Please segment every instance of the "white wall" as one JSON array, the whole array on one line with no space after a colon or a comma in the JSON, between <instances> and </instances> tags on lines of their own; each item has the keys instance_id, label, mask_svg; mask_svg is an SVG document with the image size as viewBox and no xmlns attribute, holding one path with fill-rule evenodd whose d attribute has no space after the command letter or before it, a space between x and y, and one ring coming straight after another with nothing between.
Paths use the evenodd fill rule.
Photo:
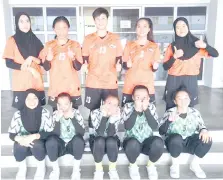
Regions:
<instances>
[{"instance_id":1,"label":"white wall","mask_svg":"<svg viewBox=\"0 0 223 180\"><path fill-rule=\"evenodd\" d=\"M208 23L207 36L209 44L217 49L219 53L219 57L214 59L206 60L204 70L204 85L214 88L222 88L223 86L223 47L222 49L223 43L222 45L223 33L222 35L223 29L222 22L223 13L222 8L223 10L223 1L221 0L211 0L208 13L209 14Z\"/></svg>"},{"instance_id":2,"label":"white wall","mask_svg":"<svg viewBox=\"0 0 223 180\"><path fill-rule=\"evenodd\" d=\"M0 60L1 78L1 90L7 90L11 89L11 84L10 79L9 77L11 76L9 70L5 65L5 60L2 59L2 56L6 40L11 34L12 33L12 29L10 15L10 10L9 5L7 0L0 0L0 37Z\"/></svg>"}]
</instances>

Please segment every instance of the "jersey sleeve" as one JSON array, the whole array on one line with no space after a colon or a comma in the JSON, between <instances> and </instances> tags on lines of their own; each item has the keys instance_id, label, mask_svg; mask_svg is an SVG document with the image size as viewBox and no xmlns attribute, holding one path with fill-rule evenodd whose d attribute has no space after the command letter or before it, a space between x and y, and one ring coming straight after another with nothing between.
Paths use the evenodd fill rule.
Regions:
<instances>
[{"instance_id":1,"label":"jersey sleeve","mask_svg":"<svg viewBox=\"0 0 223 180\"><path fill-rule=\"evenodd\" d=\"M82 56L81 47L79 43L78 42L74 49L75 55L76 60L82 64L83 64L83 60Z\"/></svg>"},{"instance_id":2,"label":"jersey sleeve","mask_svg":"<svg viewBox=\"0 0 223 180\"><path fill-rule=\"evenodd\" d=\"M127 62L129 59L130 53L130 49L129 51L130 47L129 49L129 43L127 43L124 49L123 56L123 62Z\"/></svg>"},{"instance_id":3,"label":"jersey sleeve","mask_svg":"<svg viewBox=\"0 0 223 180\"><path fill-rule=\"evenodd\" d=\"M82 47L82 56L89 56L90 55L89 51L90 47L90 42L88 37L85 37Z\"/></svg>"},{"instance_id":4,"label":"jersey sleeve","mask_svg":"<svg viewBox=\"0 0 223 180\"><path fill-rule=\"evenodd\" d=\"M165 53L164 62L167 62L169 59L170 61L170 59L173 55L173 53L171 45L169 45Z\"/></svg>"},{"instance_id":5,"label":"jersey sleeve","mask_svg":"<svg viewBox=\"0 0 223 180\"><path fill-rule=\"evenodd\" d=\"M16 45L13 37L11 37L7 40L3 54L3 59L10 59L14 60L15 58L15 51Z\"/></svg>"}]
</instances>

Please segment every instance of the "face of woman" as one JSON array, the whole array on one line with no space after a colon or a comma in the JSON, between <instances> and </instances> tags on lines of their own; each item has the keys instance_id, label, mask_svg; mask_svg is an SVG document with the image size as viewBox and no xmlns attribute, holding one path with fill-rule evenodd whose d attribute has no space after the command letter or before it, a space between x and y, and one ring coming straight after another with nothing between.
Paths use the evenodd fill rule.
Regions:
<instances>
[{"instance_id":1,"label":"face of woman","mask_svg":"<svg viewBox=\"0 0 223 180\"><path fill-rule=\"evenodd\" d=\"M59 110L60 110L64 113L67 113L70 109L71 106L72 108L72 104L68 97L62 97L58 99L58 104L57 102L58 106Z\"/></svg>"},{"instance_id":2,"label":"face of woman","mask_svg":"<svg viewBox=\"0 0 223 180\"><path fill-rule=\"evenodd\" d=\"M21 15L18 22L18 26L21 31L25 33L29 32L31 28L31 24L29 18L25 15Z\"/></svg>"},{"instance_id":3,"label":"face of woman","mask_svg":"<svg viewBox=\"0 0 223 180\"><path fill-rule=\"evenodd\" d=\"M34 109L38 106L39 102L39 101L36 95L32 93L29 93L25 101L26 106L31 109Z\"/></svg>"},{"instance_id":4,"label":"face of woman","mask_svg":"<svg viewBox=\"0 0 223 180\"><path fill-rule=\"evenodd\" d=\"M189 30L187 24L183 21L178 21L176 24L176 28L175 26L176 30L176 34L180 37L184 37L188 34Z\"/></svg>"},{"instance_id":5,"label":"face of woman","mask_svg":"<svg viewBox=\"0 0 223 180\"><path fill-rule=\"evenodd\" d=\"M101 14L101 15L96 17L94 20L97 30L106 30L108 22L108 19L106 15L105 14Z\"/></svg>"},{"instance_id":6,"label":"face of woman","mask_svg":"<svg viewBox=\"0 0 223 180\"><path fill-rule=\"evenodd\" d=\"M150 28L148 22L145 20L141 20L137 23L136 32L137 36L140 37L147 37L148 32L149 34Z\"/></svg>"},{"instance_id":7,"label":"face of woman","mask_svg":"<svg viewBox=\"0 0 223 180\"><path fill-rule=\"evenodd\" d=\"M143 102L145 100L149 100L150 98L147 90L143 89L140 89L136 90L133 96L133 100L135 101L139 101Z\"/></svg>"},{"instance_id":8,"label":"face of woman","mask_svg":"<svg viewBox=\"0 0 223 180\"><path fill-rule=\"evenodd\" d=\"M60 21L56 23L54 29L55 32L58 38L63 38L61 39L66 38L68 37L69 28L67 24L63 21Z\"/></svg>"},{"instance_id":9,"label":"face of woman","mask_svg":"<svg viewBox=\"0 0 223 180\"><path fill-rule=\"evenodd\" d=\"M179 91L181 92L178 92L175 99L175 103L177 106L178 107L183 108L187 108L189 106L190 102L190 98L187 92L183 91Z\"/></svg>"}]
</instances>

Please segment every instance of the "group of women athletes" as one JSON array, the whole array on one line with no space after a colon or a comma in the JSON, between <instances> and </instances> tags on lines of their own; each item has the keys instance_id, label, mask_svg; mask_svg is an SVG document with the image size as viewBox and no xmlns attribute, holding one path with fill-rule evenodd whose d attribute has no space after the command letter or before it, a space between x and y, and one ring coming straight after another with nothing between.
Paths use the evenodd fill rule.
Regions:
<instances>
[{"instance_id":1,"label":"group of women athletes","mask_svg":"<svg viewBox=\"0 0 223 180\"><path fill-rule=\"evenodd\" d=\"M44 46L31 30L31 23L29 15L23 12L17 14L15 18L16 33L8 39L3 56L6 61L6 66L13 70L12 86L13 94L13 107L19 109L14 115L9 128L9 136L15 142L13 150L15 158L19 165L19 169L15 179L26 179L27 166L26 161L27 157L33 155L38 161L34 180L43 180L46 172L45 158L47 154L53 167L49 178L53 180L60 179L60 168L58 162L59 157L69 154L73 156L73 172L71 176L71 180L77 180L81 178L80 165L85 146L85 142L83 138L85 131L84 120L78 109L82 102L81 97L81 88L78 76L79 69L87 71L85 94L85 106L90 109L89 122L89 145L95 161L95 167L94 180L103 180L104 173L102 163L103 156L107 154L109 161L109 177L113 180L120 179L116 167L120 147L121 145L130 163L129 168L129 174L132 180L140 179L139 169L136 162L138 156L142 153L148 157L147 172L150 180L158 180L158 174L154 164L162 155L164 151L164 143L173 160L170 169L170 177L180 179L179 156L183 151L194 155L190 168L198 178L206 178L205 174L199 165L199 159L204 157L211 147L212 141L200 114L194 107L198 102L198 95L197 76L199 72L202 57L218 57L218 51L205 42L193 36L190 31L187 19L182 17L176 19L173 25L176 39L167 48L163 64L164 69L169 71L164 94L164 99L166 103L166 111L162 119L158 121L155 102L154 73L161 63L159 48L153 39L153 22L148 18L140 18L136 23L137 40L127 42L123 52L119 37L115 34L107 31L107 26L109 14L105 8L97 8L92 14L97 30L96 32L86 36L82 48L79 43L68 38L70 24L66 17L62 16L57 17L53 23L53 28L56 34L55 39L48 42ZM52 117L49 111L42 106L46 104L42 75L44 70L50 73L50 84L48 92L48 103L54 108ZM126 70L121 107L119 109L117 74L122 68ZM120 124L124 124L125 130L124 140L121 142L117 132ZM162 138L152 134L157 127Z\"/></svg>"}]
</instances>

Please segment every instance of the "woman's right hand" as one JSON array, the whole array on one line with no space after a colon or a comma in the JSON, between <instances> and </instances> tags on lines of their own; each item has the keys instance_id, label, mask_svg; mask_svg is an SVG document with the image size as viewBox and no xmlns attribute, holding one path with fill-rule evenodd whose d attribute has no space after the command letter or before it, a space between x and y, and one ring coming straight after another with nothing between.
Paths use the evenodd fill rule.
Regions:
<instances>
[{"instance_id":1,"label":"woman's right hand","mask_svg":"<svg viewBox=\"0 0 223 180\"><path fill-rule=\"evenodd\" d=\"M135 111L140 112L144 111L143 110L143 104L142 100L136 100L134 101L135 107Z\"/></svg>"},{"instance_id":2,"label":"woman's right hand","mask_svg":"<svg viewBox=\"0 0 223 180\"><path fill-rule=\"evenodd\" d=\"M88 71L88 64L86 60L85 62L82 66L81 71L85 73L89 72Z\"/></svg>"},{"instance_id":3,"label":"woman's right hand","mask_svg":"<svg viewBox=\"0 0 223 180\"><path fill-rule=\"evenodd\" d=\"M22 146L33 148L34 142L33 144L33 139L32 135L28 135L30 136L21 137L21 139L17 142Z\"/></svg>"},{"instance_id":4,"label":"woman's right hand","mask_svg":"<svg viewBox=\"0 0 223 180\"><path fill-rule=\"evenodd\" d=\"M176 60L177 59L183 56L184 54L183 50L181 49L177 49L174 45L174 51L175 51L173 56Z\"/></svg>"},{"instance_id":5,"label":"woman's right hand","mask_svg":"<svg viewBox=\"0 0 223 180\"><path fill-rule=\"evenodd\" d=\"M29 66L30 68L33 60L33 57L31 56L29 56L21 66L21 70L24 71L28 70Z\"/></svg>"},{"instance_id":6,"label":"woman's right hand","mask_svg":"<svg viewBox=\"0 0 223 180\"><path fill-rule=\"evenodd\" d=\"M132 62L133 61L129 60L127 62L127 67L130 68L132 67Z\"/></svg>"},{"instance_id":7,"label":"woman's right hand","mask_svg":"<svg viewBox=\"0 0 223 180\"><path fill-rule=\"evenodd\" d=\"M50 47L49 46L46 58L46 60L51 61L52 61L54 56L53 55L52 48Z\"/></svg>"}]
</instances>

